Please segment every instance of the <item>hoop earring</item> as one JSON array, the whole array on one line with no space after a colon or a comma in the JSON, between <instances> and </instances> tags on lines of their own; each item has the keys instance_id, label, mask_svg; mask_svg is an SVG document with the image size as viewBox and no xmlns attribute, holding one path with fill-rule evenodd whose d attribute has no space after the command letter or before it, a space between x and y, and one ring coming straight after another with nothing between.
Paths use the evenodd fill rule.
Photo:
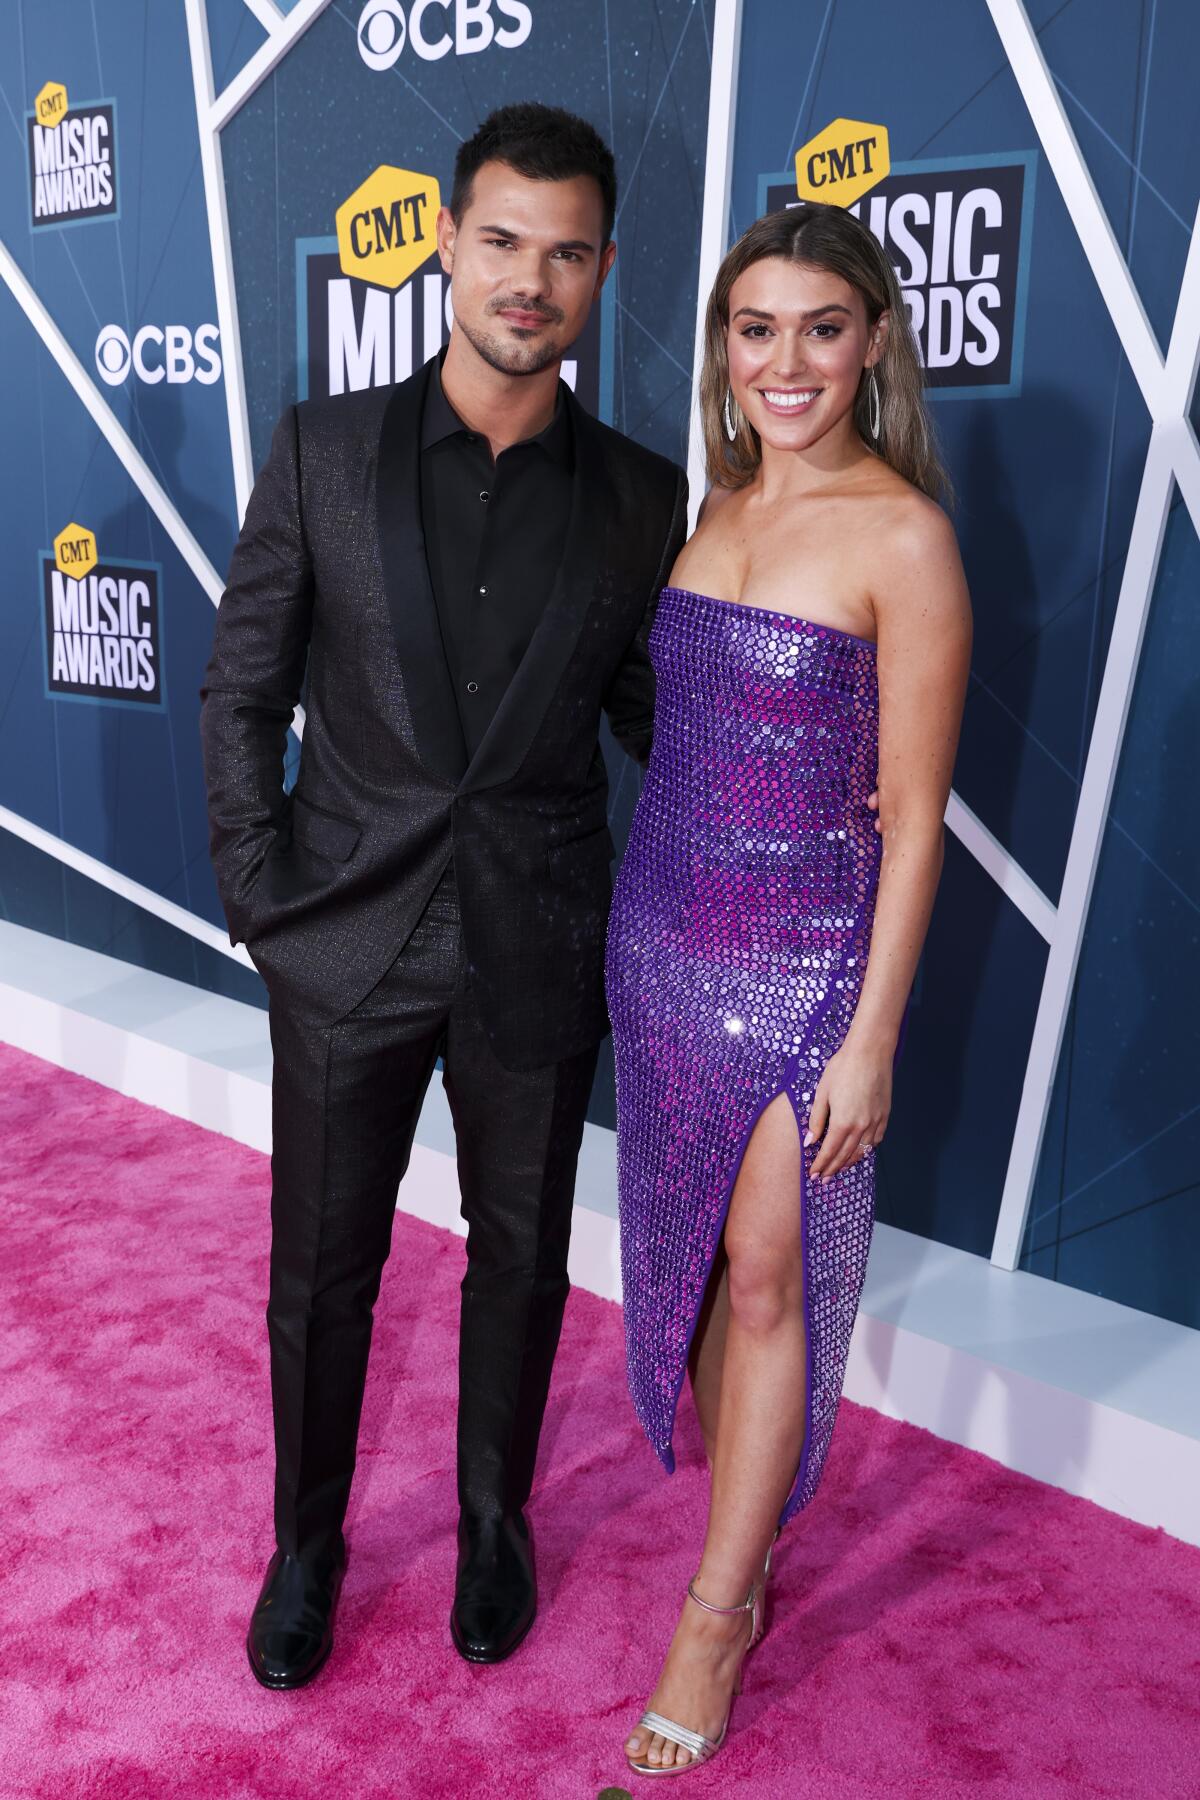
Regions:
<instances>
[{"instance_id":1,"label":"hoop earring","mask_svg":"<svg viewBox=\"0 0 1200 1800\"><path fill-rule=\"evenodd\" d=\"M870 427L873 438L878 441L880 435L881 419L881 406L879 392L874 365L871 367L868 388L868 393L870 420Z\"/></svg>"},{"instance_id":2,"label":"hoop earring","mask_svg":"<svg viewBox=\"0 0 1200 1800\"><path fill-rule=\"evenodd\" d=\"M723 411L725 431L728 439L731 443L736 439L738 427L734 420L732 410L733 405L731 388L727 388Z\"/></svg>"}]
</instances>

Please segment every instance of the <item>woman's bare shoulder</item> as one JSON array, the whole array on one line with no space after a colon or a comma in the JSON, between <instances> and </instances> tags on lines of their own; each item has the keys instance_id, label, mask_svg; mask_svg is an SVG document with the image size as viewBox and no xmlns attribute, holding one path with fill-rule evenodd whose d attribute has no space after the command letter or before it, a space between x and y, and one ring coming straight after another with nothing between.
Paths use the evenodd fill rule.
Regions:
<instances>
[{"instance_id":1,"label":"woman's bare shoulder","mask_svg":"<svg viewBox=\"0 0 1200 1800\"><path fill-rule=\"evenodd\" d=\"M739 490L719 485L709 487L702 500L697 514L696 529L703 523L710 523L720 511L734 496Z\"/></svg>"},{"instance_id":2,"label":"woman's bare shoulder","mask_svg":"<svg viewBox=\"0 0 1200 1800\"><path fill-rule=\"evenodd\" d=\"M891 470L892 479L880 488L870 526L861 539L865 575L882 639L890 635L886 627L897 619L909 627L922 626L920 633L908 632L907 641L915 647L925 637L944 646L953 637L969 644L971 632L971 607L956 533L950 517L940 503Z\"/></svg>"},{"instance_id":3,"label":"woman's bare shoulder","mask_svg":"<svg viewBox=\"0 0 1200 1800\"><path fill-rule=\"evenodd\" d=\"M890 560L898 556L926 559L932 556L945 556L953 548L957 555L957 539L951 519L942 505L886 463L873 470L866 494L872 515L864 541L879 554Z\"/></svg>"}]
</instances>

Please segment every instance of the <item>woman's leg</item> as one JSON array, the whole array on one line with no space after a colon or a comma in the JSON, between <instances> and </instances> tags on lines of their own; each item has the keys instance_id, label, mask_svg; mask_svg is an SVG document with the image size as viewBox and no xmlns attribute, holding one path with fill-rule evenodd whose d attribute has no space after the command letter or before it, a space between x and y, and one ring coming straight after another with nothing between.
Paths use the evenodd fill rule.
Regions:
<instances>
[{"instance_id":1,"label":"woman's leg","mask_svg":"<svg viewBox=\"0 0 1200 1800\"><path fill-rule=\"evenodd\" d=\"M727 1264L723 1243L717 1250L689 1353L688 1366L689 1377L710 1470L714 1465L722 1374L729 1315Z\"/></svg>"},{"instance_id":2,"label":"woman's leg","mask_svg":"<svg viewBox=\"0 0 1200 1800\"><path fill-rule=\"evenodd\" d=\"M751 1137L731 1200L724 1237L728 1305L713 1457L713 1484L707 1535L695 1586L702 1599L729 1607L744 1599L760 1574L800 1461L806 1406L806 1385L802 1247L799 1208L801 1149L792 1103L785 1093L768 1106ZM719 1735L749 1632L748 1617L717 1617L686 1601L649 1708L709 1737ZM663 1766L690 1761L689 1753L639 1727L626 1742L630 1757ZM702 1380L713 1373L703 1367L708 1345L701 1352Z\"/></svg>"}]
</instances>

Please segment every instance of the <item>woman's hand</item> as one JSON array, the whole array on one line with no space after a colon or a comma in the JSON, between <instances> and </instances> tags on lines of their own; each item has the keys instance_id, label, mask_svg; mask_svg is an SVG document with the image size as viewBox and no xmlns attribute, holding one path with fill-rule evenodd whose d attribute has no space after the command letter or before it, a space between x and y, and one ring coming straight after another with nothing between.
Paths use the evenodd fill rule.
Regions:
<instances>
[{"instance_id":1,"label":"woman's hand","mask_svg":"<svg viewBox=\"0 0 1200 1800\"><path fill-rule=\"evenodd\" d=\"M809 1172L818 1179L829 1178L843 1168L858 1161L883 1138L890 1113L893 1057L888 1051L854 1045L848 1038L826 1064L810 1109L805 1146L824 1138Z\"/></svg>"}]
</instances>

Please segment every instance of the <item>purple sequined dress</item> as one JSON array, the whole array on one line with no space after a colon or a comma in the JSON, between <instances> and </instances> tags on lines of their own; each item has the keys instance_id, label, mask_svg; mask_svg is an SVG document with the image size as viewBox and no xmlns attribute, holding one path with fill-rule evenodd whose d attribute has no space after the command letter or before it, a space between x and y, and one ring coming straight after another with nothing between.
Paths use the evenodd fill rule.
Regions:
<instances>
[{"instance_id":1,"label":"purple sequined dress","mask_svg":"<svg viewBox=\"0 0 1200 1800\"><path fill-rule=\"evenodd\" d=\"M637 1414L666 1469L673 1470L672 1433L691 1337L744 1150L760 1113L782 1091L793 1101L802 1140L818 1078L850 1026L866 966L882 850L867 799L877 782L878 710L875 644L793 616L667 587L661 596L649 646L658 682L653 749L613 899L605 971L616 1058L620 1221L628 1377ZM815 1495L837 1412L873 1225L874 1152L825 1183L809 1180L817 1144L802 1153L798 1216L804 1271L807 1390L806 1425L799 1471L781 1517L788 1519Z\"/></svg>"}]
</instances>

